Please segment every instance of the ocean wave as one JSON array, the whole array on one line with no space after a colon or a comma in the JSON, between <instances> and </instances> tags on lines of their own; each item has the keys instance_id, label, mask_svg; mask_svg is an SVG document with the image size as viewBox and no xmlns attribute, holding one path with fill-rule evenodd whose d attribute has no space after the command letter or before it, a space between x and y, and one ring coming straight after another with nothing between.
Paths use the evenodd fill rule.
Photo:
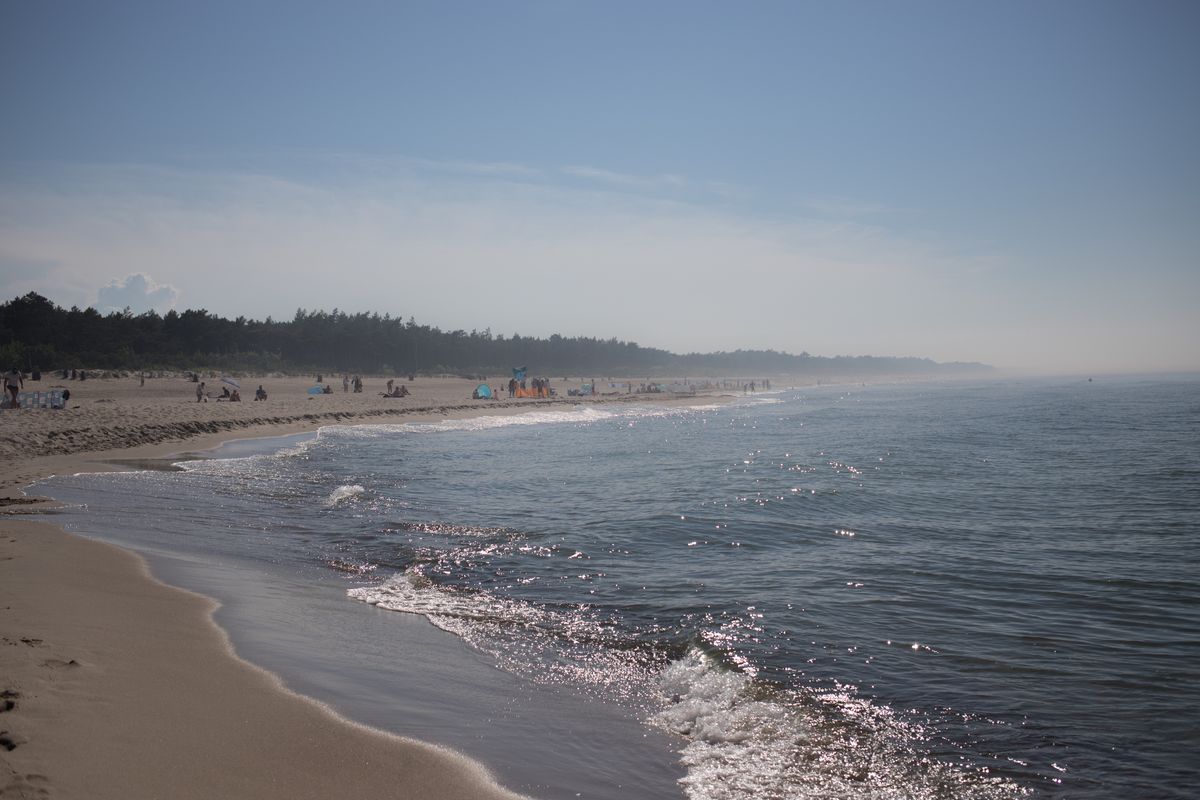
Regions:
<instances>
[{"instance_id":1,"label":"ocean wave","mask_svg":"<svg viewBox=\"0 0 1200 800\"><path fill-rule=\"evenodd\" d=\"M391 530L419 534L431 534L450 537L476 537L480 538L495 537L503 537L509 539L515 539L523 537L520 532L506 527L458 525L450 523L435 521L405 521L401 520L390 523L387 529Z\"/></svg>"},{"instance_id":2,"label":"ocean wave","mask_svg":"<svg viewBox=\"0 0 1200 800\"><path fill-rule=\"evenodd\" d=\"M461 623L481 622L536 626L545 624L547 613L530 604L500 599L485 592L466 592L438 587L420 568L412 567L378 585L351 589L347 594L352 598L384 609L423 615L437 626L454 633L467 633Z\"/></svg>"},{"instance_id":3,"label":"ocean wave","mask_svg":"<svg viewBox=\"0 0 1200 800\"><path fill-rule=\"evenodd\" d=\"M346 484L338 487L331 492L323 505L327 508L334 508L342 505L364 494L365 489L362 485L356 484Z\"/></svg>"},{"instance_id":4,"label":"ocean wave","mask_svg":"<svg viewBox=\"0 0 1200 800\"><path fill-rule=\"evenodd\" d=\"M236 440L226 443L215 450L215 457L176 462L173 466L188 472L204 472L211 473L229 470L231 468L246 468L258 464L269 463L275 460L305 457L312 447L319 442L322 434L330 428L324 427L317 430L315 436L305 434L306 438L272 449L269 444L256 445L260 441L266 443L271 442L274 437L262 440ZM223 453L236 452L244 447L253 449L259 446L267 448L261 451L254 451L240 455L220 455ZM285 438L292 439L297 437L291 436Z\"/></svg>"},{"instance_id":5,"label":"ocean wave","mask_svg":"<svg viewBox=\"0 0 1200 800\"><path fill-rule=\"evenodd\" d=\"M672 660L669 643L638 642L623 636L597 614L583 608L553 608L497 596L485 591L466 591L438 585L419 567L412 567L381 583L348 590L349 597L384 609L417 614L495 659L500 667L538 682L568 685L641 708L649 724L684 739L679 755L688 772L680 782L689 800L744 800L748 798L872 798L898 796L927 800L952 797L979 800L1012 800L1026 795L1016 784L987 774L987 770L940 760L929 755L930 733L920 723L858 696L851 687L837 687L834 691L780 686L761 681L696 646Z\"/></svg>"},{"instance_id":6,"label":"ocean wave","mask_svg":"<svg viewBox=\"0 0 1200 800\"><path fill-rule=\"evenodd\" d=\"M973 769L929 757L924 746L930 735L920 725L847 690L820 692L771 686L735 670L695 647L682 658L672 662L659 674L658 685L667 705L650 717L649 723L687 739L680 756L688 772L680 782L690 800L742 800L746 798L877 798L881 797L1007 799L1027 796L1027 792L1011 782L988 775L986 769Z\"/></svg>"},{"instance_id":7,"label":"ocean wave","mask_svg":"<svg viewBox=\"0 0 1200 800\"><path fill-rule=\"evenodd\" d=\"M656 702L651 678L666 661L665 653L654 646L640 646L623 639L609 620L585 607L549 607L520 600L502 598L485 591L462 590L439 585L426 574L424 566L413 566L381 583L347 590L348 597L383 609L422 615L437 627L456 636L474 648L493 657L500 667L539 683L563 685L592 692L599 698L617 699L646 708Z\"/></svg>"},{"instance_id":8,"label":"ocean wave","mask_svg":"<svg viewBox=\"0 0 1200 800\"><path fill-rule=\"evenodd\" d=\"M677 407L638 405L611 408L592 405L582 405L562 410L542 410L506 415L488 415L426 423L382 424L369 424L333 427L321 430L325 436L340 438L370 438L400 434L485 431L512 427L563 424L588 424L615 419L638 418L652 418L683 415L719 408L719 406L683 406Z\"/></svg>"}]
</instances>

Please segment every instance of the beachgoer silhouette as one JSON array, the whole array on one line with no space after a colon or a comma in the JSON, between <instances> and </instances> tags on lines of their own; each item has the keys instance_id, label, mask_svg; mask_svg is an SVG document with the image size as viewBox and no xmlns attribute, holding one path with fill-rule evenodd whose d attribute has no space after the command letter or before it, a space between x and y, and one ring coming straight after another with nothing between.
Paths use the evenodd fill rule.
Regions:
<instances>
[{"instance_id":1,"label":"beachgoer silhouette","mask_svg":"<svg viewBox=\"0 0 1200 800\"><path fill-rule=\"evenodd\" d=\"M10 395L12 408L17 408L19 404L19 392L23 385L23 376L20 370L15 366L3 375L4 390Z\"/></svg>"}]
</instances>

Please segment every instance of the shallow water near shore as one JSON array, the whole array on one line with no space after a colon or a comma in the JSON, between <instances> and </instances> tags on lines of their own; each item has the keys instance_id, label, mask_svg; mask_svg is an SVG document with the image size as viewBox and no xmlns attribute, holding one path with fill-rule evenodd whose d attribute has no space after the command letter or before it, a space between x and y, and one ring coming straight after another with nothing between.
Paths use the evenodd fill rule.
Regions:
<instances>
[{"instance_id":1,"label":"shallow water near shore","mask_svg":"<svg viewBox=\"0 0 1200 800\"><path fill-rule=\"evenodd\" d=\"M504 784L537 797L850 798L1188 797L1200 778L1191 756L1198 750L1200 592L1195 575L1200 558L1200 379L1183 376L806 388L708 408L594 407L440 423L325 428L318 437L231 445L176 472L136 472L55 478L36 488L73 506L58 514L67 527L146 552L160 577L220 599L218 617L241 654L356 720L452 746L489 764Z\"/></svg>"}]
</instances>

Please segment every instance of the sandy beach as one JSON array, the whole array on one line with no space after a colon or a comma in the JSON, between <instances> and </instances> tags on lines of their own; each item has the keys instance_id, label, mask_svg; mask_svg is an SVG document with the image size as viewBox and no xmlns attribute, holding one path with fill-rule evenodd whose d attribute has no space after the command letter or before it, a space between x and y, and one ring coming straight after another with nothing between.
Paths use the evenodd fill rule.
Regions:
<instances>
[{"instance_id":1,"label":"sandy beach","mask_svg":"<svg viewBox=\"0 0 1200 800\"><path fill-rule=\"evenodd\" d=\"M66 409L0 411L0 452L6 465L0 491L0 571L0 798L314 797L497 798L517 796L497 785L482 766L450 751L355 725L318 703L287 691L272 675L238 658L224 633L212 622L213 601L156 581L140 557L116 547L67 534L52 525L15 518L12 513L36 511L41 500L23 496L22 487L51 474L135 468L149 460L199 453L228 440L314 431L324 425L411 421L527 411L545 405L579 402L695 402L693 397L613 393L587 399L566 396L582 382L554 380L558 399L471 400L476 381L453 378L417 378L407 398L383 398L384 379L368 378L363 392L308 396L312 377L240 377L247 399L261 383L270 395L265 402L196 402L194 384L183 378L48 380L27 388L70 387L72 395Z\"/></svg>"},{"instance_id":2,"label":"sandy beach","mask_svg":"<svg viewBox=\"0 0 1200 800\"><path fill-rule=\"evenodd\" d=\"M557 396L550 399L500 397L494 400L472 400L472 392L479 382L460 378L418 378L412 382L396 379L411 391L406 398L384 398L385 378L365 378L362 393L342 392L340 377L324 376L333 394L309 395L315 377L239 376L243 401L235 404L218 399L223 385L217 375L204 376L209 401L196 402L196 384L180 376L142 380L132 377L64 381L44 375L40 382L26 381L27 392L67 387L72 393L65 410L32 409L0 412L0 457L6 465L0 481L0 497L19 497L21 488L46 475L70 472L127 469L138 460L209 449L229 439L284 435L315 430L324 425L390 423L474 416L486 413L521 413L535 408L575 403L616 402L691 402L691 397L664 393L630 394L623 388L628 381L598 379L601 395L575 398L566 394L592 379L552 379ZM266 402L252 400L259 384L269 393ZM495 377L489 383L498 389L502 381Z\"/></svg>"}]
</instances>

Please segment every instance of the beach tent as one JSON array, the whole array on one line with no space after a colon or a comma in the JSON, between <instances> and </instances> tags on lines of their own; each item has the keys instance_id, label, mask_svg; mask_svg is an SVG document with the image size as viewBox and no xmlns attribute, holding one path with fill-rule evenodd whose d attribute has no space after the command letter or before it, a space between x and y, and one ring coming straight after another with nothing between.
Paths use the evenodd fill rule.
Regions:
<instances>
[{"instance_id":1,"label":"beach tent","mask_svg":"<svg viewBox=\"0 0 1200 800\"><path fill-rule=\"evenodd\" d=\"M317 385L310 388L307 391L308 394L313 395L321 394L325 391L322 386Z\"/></svg>"},{"instance_id":2,"label":"beach tent","mask_svg":"<svg viewBox=\"0 0 1200 800\"><path fill-rule=\"evenodd\" d=\"M485 383L481 383L476 388L473 394L474 399L491 399L493 395L489 386Z\"/></svg>"}]
</instances>

